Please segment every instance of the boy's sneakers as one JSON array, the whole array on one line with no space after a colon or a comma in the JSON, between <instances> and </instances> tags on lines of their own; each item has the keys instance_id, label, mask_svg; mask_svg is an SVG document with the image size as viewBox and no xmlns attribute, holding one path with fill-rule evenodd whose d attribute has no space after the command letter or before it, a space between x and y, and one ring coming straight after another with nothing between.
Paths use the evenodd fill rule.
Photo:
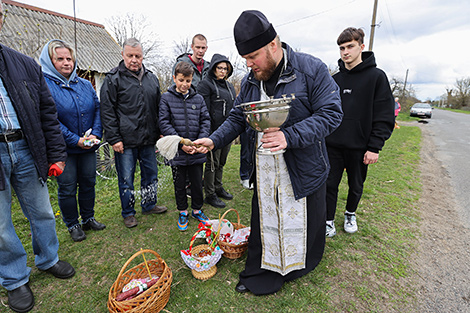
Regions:
<instances>
[{"instance_id":1,"label":"boy's sneakers","mask_svg":"<svg viewBox=\"0 0 470 313\"><path fill-rule=\"evenodd\" d=\"M328 222L326 225L326 237L332 237L336 235L336 230L333 222L331 225Z\"/></svg>"},{"instance_id":2,"label":"boy's sneakers","mask_svg":"<svg viewBox=\"0 0 470 313\"><path fill-rule=\"evenodd\" d=\"M200 222L203 222L209 220L209 218L205 215L203 211L201 209L198 213L194 213L194 209L192 212L192 217L196 219Z\"/></svg>"},{"instance_id":3,"label":"boy's sneakers","mask_svg":"<svg viewBox=\"0 0 470 313\"><path fill-rule=\"evenodd\" d=\"M344 230L348 233L353 233L357 232L358 229L356 220L356 216L355 214L351 214L345 213Z\"/></svg>"},{"instance_id":4,"label":"boy's sneakers","mask_svg":"<svg viewBox=\"0 0 470 313\"><path fill-rule=\"evenodd\" d=\"M181 212L180 214L179 212L178 225L178 229L181 231L185 231L188 227L188 214L183 212Z\"/></svg>"}]
</instances>

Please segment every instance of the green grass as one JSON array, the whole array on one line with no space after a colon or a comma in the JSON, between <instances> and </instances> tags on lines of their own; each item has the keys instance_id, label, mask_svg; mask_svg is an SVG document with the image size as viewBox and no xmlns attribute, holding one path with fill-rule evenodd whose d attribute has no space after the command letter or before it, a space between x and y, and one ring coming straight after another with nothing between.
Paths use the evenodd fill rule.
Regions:
<instances>
[{"instance_id":1,"label":"green grass","mask_svg":"<svg viewBox=\"0 0 470 313\"><path fill-rule=\"evenodd\" d=\"M109 290L124 263L141 248L154 250L164 259L173 271L173 279L170 300L163 312L203 312L207 311L232 312L380 312L397 310L414 301L415 288L408 280L413 272L407 260L415 247L418 234L416 230L420 221L417 205L421 188L418 167L421 134L418 128L404 126L395 131L380 155L379 163L370 166L363 196L358 211L359 232L351 236L342 230L343 209L346 199L346 176L341 183L336 220L338 235L328 239L323 260L313 272L284 286L277 294L266 296L255 296L251 294L239 294L234 291L239 272L243 270L246 256L236 260L222 259L217 265L217 274L205 283L195 279L179 255L179 250L188 248L190 239L197 228L197 222L192 218L187 232L179 232L176 225L177 217L171 172L167 166L160 167L159 203L168 206L168 212L160 215L144 216L138 211L137 217L139 224L136 228L128 229L123 225L116 181L99 180L96 189L97 197L95 210L97 219L108 227L102 232L87 232L87 239L79 243L73 243L62 221L58 216L56 228L60 244L59 254L61 258L70 262L77 270L77 274L71 280L58 280L37 270L34 265L28 224L15 200L13 210L13 219L18 233L28 253L28 265L32 267L31 286L36 298L35 312L107 312L106 304ZM249 225L251 197L252 192L243 189L239 183L239 145L233 145L224 174L225 188L235 196L226 209L218 209L205 205L204 210L209 217L216 218L230 208L234 208L239 212L242 224ZM58 213L56 182L51 180L49 184L53 210ZM1 303L7 303L6 290L0 289ZM6 306L1 305L0 312L10 312ZM236 216L229 213L228 218L233 221ZM144 261L140 258L134 265Z\"/></svg>"},{"instance_id":2,"label":"green grass","mask_svg":"<svg viewBox=\"0 0 470 313\"><path fill-rule=\"evenodd\" d=\"M468 108L468 106L466 110L460 109L444 108L440 108L438 109L446 110L459 113L470 114L470 110Z\"/></svg>"}]
</instances>

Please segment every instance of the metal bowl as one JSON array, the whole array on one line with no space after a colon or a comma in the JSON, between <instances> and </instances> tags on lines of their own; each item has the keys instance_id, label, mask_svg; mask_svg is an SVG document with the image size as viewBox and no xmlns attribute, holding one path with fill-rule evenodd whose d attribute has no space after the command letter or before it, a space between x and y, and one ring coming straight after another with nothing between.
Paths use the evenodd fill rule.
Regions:
<instances>
[{"instance_id":1,"label":"metal bowl","mask_svg":"<svg viewBox=\"0 0 470 313\"><path fill-rule=\"evenodd\" d=\"M293 93L290 98L285 95L281 98L275 99L272 98L267 100L257 101L240 104L238 107L242 108L247 119L247 121L251 128L260 132L268 128L274 128L281 127L283 123L288 119L290 105L288 104L296 98Z\"/></svg>"},{"instance_id":2,"label":"metal bowl","mask_svg":"<svg viewBox=\"0 0 470 313\"><path fill-rule=\"evenodd\" d=\"M246 115L247 121L251 128L259 132L261 132L268 128L276 128L281 127L283 123L287 120L288 115L290 106L289 105L285 105L281 107L268 108L256 110L246 111L243 113Z\"/></svg>"}]
</instances>

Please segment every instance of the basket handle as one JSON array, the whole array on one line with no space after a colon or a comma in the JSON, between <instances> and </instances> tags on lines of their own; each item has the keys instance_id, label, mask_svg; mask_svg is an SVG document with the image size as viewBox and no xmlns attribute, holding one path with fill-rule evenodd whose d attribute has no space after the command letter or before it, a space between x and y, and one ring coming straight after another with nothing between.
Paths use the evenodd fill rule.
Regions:
<instances>
[{"instance_id":1,"label":"basket handle","mask_svg":"<svg viewBox=\"0 0 470 313\"><path fill-rule=\"evenodd\" d=\"M199 228L196 232L191 239L190 245L188 251L190 254L193 246L193 244L194 242L198 233L202 231L207 231L205 232L209 231L209 232L212 236L212 230L209 228Z\"/></svg>"},{"instance_id":2,"label":"basket handle","mask_svg":"<svg viewBox=\"0 0 470 313\"><path fill-rule=\"evenodd\" d=\"M131 262L134 259L140 255L144 253L150 253L154 255L157 259L161 259L161 256L157 253L155 251L148 249L144 249L146 250L141 250L137 252L128 259L121 269L118 275L117 280L121 279L122 276L127 267Z\"/></svg>"},{"instance_id":3,"label":"basket handle","mask_svg":"<svg viewBox=\"0 0 470 313\"><path fill-rule=\"evenodd\" d=\"M237 214L237 223L240 224L240 217L238 211L234 209L230 209L226 211L221 217L219 221L219 229L221 224L221 223L224 218L228 212L233 211Z\"/></svg>"}]
</instances>

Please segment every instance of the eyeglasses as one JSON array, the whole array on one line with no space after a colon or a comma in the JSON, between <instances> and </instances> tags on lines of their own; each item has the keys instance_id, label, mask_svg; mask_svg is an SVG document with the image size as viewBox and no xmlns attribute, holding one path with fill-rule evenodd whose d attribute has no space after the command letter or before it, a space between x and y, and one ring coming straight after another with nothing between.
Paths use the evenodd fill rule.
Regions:
<instances>
[{"instance_id":1,"label":"eyeglasses","mask_svg":"<svg viewBox=\"0 0 470 313\"><path fill-rule=\"evenodd\" d=\"M217 66L216 69L222 71L228 71L228 68L226 67Z\"/></svg>"}]
</instances>

